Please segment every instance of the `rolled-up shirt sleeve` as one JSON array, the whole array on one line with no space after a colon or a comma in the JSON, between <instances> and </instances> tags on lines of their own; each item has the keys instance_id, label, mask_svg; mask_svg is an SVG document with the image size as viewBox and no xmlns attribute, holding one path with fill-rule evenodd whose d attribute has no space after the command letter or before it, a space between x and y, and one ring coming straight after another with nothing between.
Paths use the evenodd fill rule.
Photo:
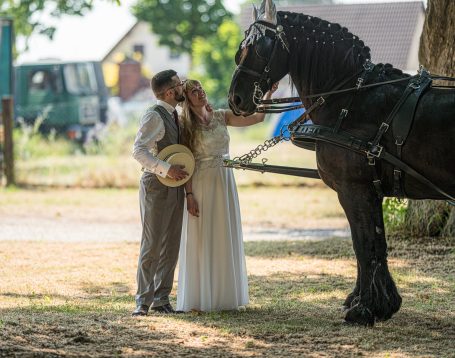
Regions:
<instances>
[{"instance_id":1,"label":"rolled-up shirt sleeve","mask_svg":"<svg viewBox=\"0 0 455 358\"><path fill-rule=\"evenodd\" d=\"M157 142L162 139L165 133L165 129L163 121L157 112L153 111L147 111L141 119L140 126L135 139L133 150L133 156L142 166L144 168L153 173L162 177L166 177L170 167L170 164L159 159L151 152L155 147Z\"/></svg>"}]
</instances>

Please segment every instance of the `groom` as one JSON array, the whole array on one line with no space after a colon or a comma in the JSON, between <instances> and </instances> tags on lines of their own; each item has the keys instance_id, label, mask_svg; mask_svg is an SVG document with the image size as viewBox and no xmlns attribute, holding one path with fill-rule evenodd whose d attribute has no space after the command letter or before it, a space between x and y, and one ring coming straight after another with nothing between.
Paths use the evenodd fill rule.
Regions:
<instances>
[{"instance_id":1,"label":"groom","mask_svg":"<svg viewBox=\"0 0 455 358\"><path fill-rule=\"evenodd\" d=\"M132 314L134 316L146 316L150 308L156 312L168 314L175 312L169 302L169 295L172 289L173 279L179 251L183 211L183 187L168 187L164 185L157 179L157 175L181 180L188 175L180 166L172 165L160 160L156 157L158 152L168 146L179 142L179 130L177 113L175 109L177 103L184 101L182 82L174 70L167 70L158 73L152 78L151 85L157 100L156 104L148 109L141 120L134 144L133 157L142 165L144 173L140 182L140 207L142 226L142 235L137 274L136 308Z\"/></svg>"}]
</instances>

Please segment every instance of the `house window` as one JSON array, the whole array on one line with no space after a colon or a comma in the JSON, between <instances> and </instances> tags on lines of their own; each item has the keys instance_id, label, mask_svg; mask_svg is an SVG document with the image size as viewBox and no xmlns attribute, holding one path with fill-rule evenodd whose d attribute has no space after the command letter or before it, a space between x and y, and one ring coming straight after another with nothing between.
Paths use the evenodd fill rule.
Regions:
<instances>
[{"instance_id":1,"label":"house window","mask_svg":"<svg viewBox=\"0 0 455 358\"><path fill-rule=\"evenodd\" d=\"M133 46L133 53L138 53L142 55L143 57L144 53L144 45L138 44L137 44Z\"/></svg>"}]
</instances>

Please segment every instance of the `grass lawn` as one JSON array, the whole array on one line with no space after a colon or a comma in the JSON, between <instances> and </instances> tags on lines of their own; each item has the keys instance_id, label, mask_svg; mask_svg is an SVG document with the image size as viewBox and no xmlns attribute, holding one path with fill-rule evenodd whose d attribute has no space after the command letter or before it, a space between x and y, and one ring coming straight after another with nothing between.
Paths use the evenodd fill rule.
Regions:
<instances>
[{"instance_id":1,"label":"grass lawn","mask_svg":"<svg viewBox=\"0 0 455 358\"><path fill-rule=\"evenodd\" d=\"M144 318L131 318L130 314L134 306L135 274L138 247L137 243L81 243L0 241L0 275L0 356L66 356L70 357L113 356L208 356L357 356L380 357L453 357L455 330L455 254L452 241L416 246L393 241L390 260L391 269L403 298L403 307L392 319L370 328L343 325L340 305L353 286L356 270L350 239L328 239L321 242L246 242L246 250L250 287L250 305L243 311L205 314L192 313L174 316L151 315Z\"/></svg>"},{"instance_id":2,"label":"grass lawn","mask_svg":"<svg viewBox=\"0 0 455 358\"><path fill-rule=\"evenodd\" d=\"M389 241L389 264L403 299L402 308L390 321L379 323L373 328L344 325L341 304L353 287L356 275L356 263L350 239L330 238L320 241L245 241L250 288L250 304L241 311L203 314L193 313L171 316L152 315L141 318L130 317L134 305L135 279L139 241L126 240L131 231L122 229L140 227L137 188L140 169L126 150L117 156L45 156L18 161L18 178L27 188L0 189L0 357L142 357L147 356L232 357L236 356L303 357L347 357L356 356L379 357L455 357L455 240L449 239L420 243L395 240ZM250 228L345 228L347 223L335 193L316 180L240 171L236 173L244 226ZM314 153L302 150L286 143L265 153L271 164L315 167ZM263 140L241 142L243 136L233 133L232 157L245 153ZM41 228L43 236L64 237L66 232L81 239L72 241L40 240L33 227ZM116 231L126 241L104 241L102 235ZM97 240L84 241L83 234L94 231ZM15 239L19 232L25 239Z\"/></svg>"}]
</instances>

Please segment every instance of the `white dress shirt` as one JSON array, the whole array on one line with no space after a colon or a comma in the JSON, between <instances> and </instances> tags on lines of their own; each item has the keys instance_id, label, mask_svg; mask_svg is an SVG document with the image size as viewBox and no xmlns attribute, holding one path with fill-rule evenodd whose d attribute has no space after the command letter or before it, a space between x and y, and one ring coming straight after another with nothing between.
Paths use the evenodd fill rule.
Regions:
<instances>
[{"instance_id":1,"label":"white dress shirt","mask_svg":"<svg viewBox=\"0 0 455 358\"><path fill-rule=\"evenodd\" d=\"M168 163L157 158L156 156L158 153L157 146L157 142L163 138L165 133L165 128L162 117L155 111L148 110L141 119L140 126L135 139L133 151L133 156L142 166L145 170L160 176L162 177L166 177L171 165ZM157 100L156 104L162 106L170 113L173 119L174 107L163 101Z\"/></svg>"}]
</instances>

